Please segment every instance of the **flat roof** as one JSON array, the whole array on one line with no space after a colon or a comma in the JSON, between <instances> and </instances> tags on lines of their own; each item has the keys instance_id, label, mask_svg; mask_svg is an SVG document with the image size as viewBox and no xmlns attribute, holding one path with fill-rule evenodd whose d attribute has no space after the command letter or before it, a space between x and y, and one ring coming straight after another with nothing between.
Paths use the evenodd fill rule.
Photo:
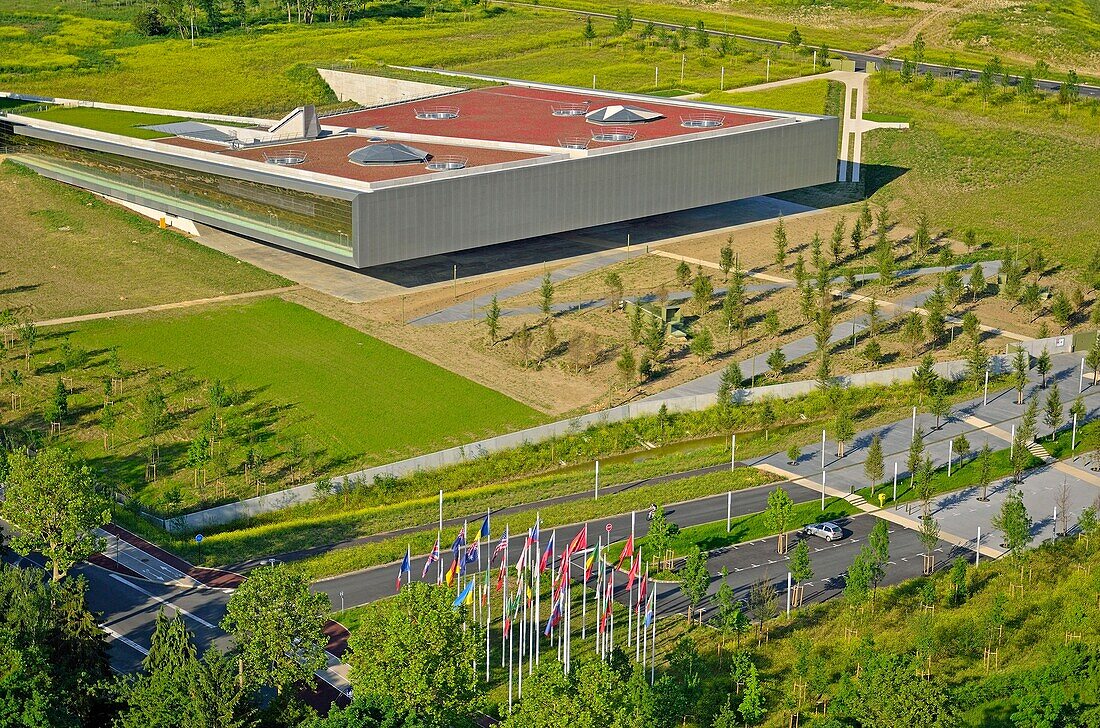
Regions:
<instances>
[{"instance_id":1,"label":"flat roof","mask_svg":"<svg viewBox=\"0 0 1100 728\"><path fill-rule=\"evenodd\" d=\"M591 139L592 133L611 128L629 128L635 132L634 141L654 140L701 132L709 129L683 126L682 119L707 114L721 118L722 124L714 130L774 120L778 116L730 109L673 104L659 99L645 100L593 93L510 85L477 89L326 117L321 122L326 126L340 126L361 129L383 126L386 131L414 134L549 146L558 146L567 138ZM567 104L578 105L585 104L588 111L616 105L632 106L659 113L663 118L643 123L601 125L588 122L584 116L554 116L553 109ZM446 119L417 119L416 111L432 107L457 107L458 117ZM589 146L596 148L617 144L593 141Z\"/></svg>"}]
</instances>

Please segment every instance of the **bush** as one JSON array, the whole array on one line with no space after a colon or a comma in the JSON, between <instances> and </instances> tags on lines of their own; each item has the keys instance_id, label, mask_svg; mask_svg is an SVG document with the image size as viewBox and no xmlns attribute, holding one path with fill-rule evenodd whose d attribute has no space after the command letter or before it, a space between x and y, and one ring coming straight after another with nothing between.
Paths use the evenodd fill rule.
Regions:
<instances>
[{"instance_id":1,"label":"bush","mask_svg":"<svg viewBox=\"0 0 1100 728\"><path fill-rule=\"evenodd\" d=\"M141 34L145 36L152 37L164 35L167 33L167 29L159 12L156 7L147 7L138 11L133 21L134 28Z\"/></svg>"}]
</instances>

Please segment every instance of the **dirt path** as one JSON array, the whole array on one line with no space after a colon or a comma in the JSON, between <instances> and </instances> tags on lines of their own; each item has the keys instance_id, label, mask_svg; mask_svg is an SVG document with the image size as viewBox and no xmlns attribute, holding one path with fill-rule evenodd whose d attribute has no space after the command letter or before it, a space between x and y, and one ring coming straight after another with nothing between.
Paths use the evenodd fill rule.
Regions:
<instances>
[{"instance_id":1,"label":"dirt path","mask_svg":"<svg viewBox=\"0 0 1100 728\"><path fill-rule=\"evenodd\" d=\"M285 287L255 291L162 304L158 304L144 307L95 313L44 320L35 322L36 326L43 327L72 324L89 321L106 319L194 307L223 302L241 300L282 294L298 290L302 286L295 285Z\"/></svg>"},{"instance_id":2,"label":"dirt path","mask_svg":"<svg viewBox=\"0 0 1100 728\"><path fill-rule=\"evenodd\" d=\"M973 10L977 10L988 4L985 0L955 0L944 4L917 3L913 6L924 11L918 20L901 35L890 39L868 53L882 57L888 56L898 48L911 45L915 40L917 35L930 28L947 15L963 14Z\"/></svg>"}]
</instances>

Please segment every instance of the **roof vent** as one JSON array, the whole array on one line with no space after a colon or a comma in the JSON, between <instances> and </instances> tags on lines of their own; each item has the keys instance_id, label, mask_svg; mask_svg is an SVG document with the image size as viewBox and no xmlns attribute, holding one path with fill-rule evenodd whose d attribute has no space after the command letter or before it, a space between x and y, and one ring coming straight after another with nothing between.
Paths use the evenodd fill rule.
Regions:
<instances>
[{"instance_id":1,"label":"roof vent","mask_svg":"<svg viewBox=\"0 0 1100 728\"><path fill-rule=\"evenodd\" d=\"M454 119L459 116L459 107L435 106L428 107L414 108L415 118L422 120L441 120Z\"/></svg>"},{"instance_id":2,"label":"roof vent","mask_svg":"<svg viewBox=\"0 0 1100 728\"><path fill-rule=\"evenodd\" d=\"M681 116L681 126L685 128L700 129L708 129L720 127L724 125L724 116L720 114L707 112L699 112L689 115Z\"/></svg>"},{"instance_id":3,"label":"roof vent","mask_svg":"<svg viewBox=\"0 0 1100 728\"><path fill-rule=\"evenodd\" d=\"M580 137L566 137L558 140L560 146L569 149L577 149L582 150L587 149L590 141L588 138Z\"/></svg>"},{"instance_id":4,"label":"roof vent","mask_svg":"<svg viewBox=\"0 0 1100 728\"><path fill-rule=\"evenodd\" d=\"M265 163L281 166L294 166L302 164L307 161L307 155L305 151L288 149L289 150L269 151L263 152L263 158Z\"/></svg>"},{"instance_id":5,"label":"roof vent","mask_svg":"<svg viewBox=\"0 0 1100 728\"><path fill-rule=\"evenodd\" d=\"M626 142L633 141L636 135L635 131L631 129L619 128L609 128L609 129L598 131L593 131L591 139L597 142Z\"/></svg>"},{"instance_id":6,"label":"roof vent","mask_svg":"<svg viewBox=\"0 0 1100 728\"><path fill-rule=\"evenodd\" d=\"M462 169L466 167L468 160L463 157L452 155L433 156L427 164L426 168L431 171L446 171Z\"/></svg>"},{"instance_id":7,"label":"roof vent","mask_svg":"<svg viewBox=\"0 0 1100 728\"><path fill-rule=\"evenodd\" d=\"M589 112L586 116L587 122L595 124L631 124L644 123L664 118L661 114L638 107L621 105L612 105Z\"/></svg>"},{"instance_id":8,"label":"roof vent","mask_svg":"<svg viewBox=\"0 0 1100 728\"><path fill-rule=\"evenodd\" d=\"M355 149L348 156L348 160L353 163L363 165L393 165L419 163L425 163L432 157L428 153L413 147L399 143L381 143Z\"/></svg>"},{"instance_id":9,"label":"roof vent","mask_svg":"<svg viewBox=\"0 0 1100 728\"><path fill-rule=\"evenodd\" d=\"M556 117L577 117L586 115L588 112L589 104L586 100L585 102L573 103L560 102L552 104L551 109L552 115Z\"/></svg>"},{"instance_id":10,"label":"roof vent","mask_svg":"<svg viewBox=\"0 0 1100 728\"><path fill-rule=\"evenodd\" d=\"M378 143L386 141L386 139L382 137L374 136L370 137L366 140L372 143Z\"/></svg>"}]
</instances>

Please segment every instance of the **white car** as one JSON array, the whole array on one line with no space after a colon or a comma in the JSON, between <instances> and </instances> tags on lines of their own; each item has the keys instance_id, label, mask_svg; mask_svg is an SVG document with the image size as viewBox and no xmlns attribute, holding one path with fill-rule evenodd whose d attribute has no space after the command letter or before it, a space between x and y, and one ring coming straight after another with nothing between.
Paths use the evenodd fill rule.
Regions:
<instances>
[{"instance_id":1,"label":"white car","mask_svg":"<svg viewBox=\"0 0 1100 728\"><path fill-rule=\"evenodd\" d=\"M843 538L843 531L838 525L832 522L822 522L824 523L813 524L806 526L804 531L807 536L817 536L831 542Z\"/></svg>"}]
</instances>

